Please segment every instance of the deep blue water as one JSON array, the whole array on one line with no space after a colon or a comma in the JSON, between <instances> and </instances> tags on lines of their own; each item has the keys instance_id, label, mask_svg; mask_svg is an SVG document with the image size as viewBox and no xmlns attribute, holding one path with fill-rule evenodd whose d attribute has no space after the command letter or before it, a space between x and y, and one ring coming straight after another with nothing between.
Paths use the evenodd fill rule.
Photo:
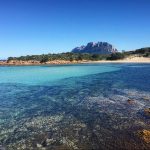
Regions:
<instances>
[{"instance_id":1,"label":"deep blue water","mask_svg":"<svg viewBox=\"0 0 150 150\"><path fill-rule=\"evenodd\" d=\"M79 65L45 66L7 67L0 67L0 144L8 150L25 149L55 149L71 149L82 149L80 150L89 149L100 150L115 149L135 149L140 150L145 149L149 149L150 145L142 140L138 133L144 129L150 130L150 117L144 113L144 109L150 107L150 64L81 64ZM129 99L133 100L133 104L128 102Z\"/></svg>"}]
</instances>

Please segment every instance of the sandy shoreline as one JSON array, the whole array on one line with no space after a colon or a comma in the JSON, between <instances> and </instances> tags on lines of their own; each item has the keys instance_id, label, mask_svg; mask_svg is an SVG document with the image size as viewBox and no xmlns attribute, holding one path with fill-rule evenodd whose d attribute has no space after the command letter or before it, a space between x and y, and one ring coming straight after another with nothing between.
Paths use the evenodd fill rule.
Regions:
<instances>
[{"instance_id":1,"label":"sandy shoreline","mask_svg":"<svg viewBox=\"0 0 150 150\"><path fill-rule=\"evenodd\" d=\"M69 64L78 64L93 63L150 63L150 58L142 57L128 57L128 58L121 60L116 60L112 61L114 60L110 61L108 60L92 61L85 61L87 60L79 61L71 61L73 62L69 61L61 60L50 61L45 63L41 63L38 61L9 61L11 62L4 61L0 61L0 66L27 66L42 65L54 65Z\"/></svg>"},{"instance_id":2,"label":"sandy shoreline","mask_svg":"<svg viewBox=\"0 0 150 150\"><path fill-rule=\"evenodd\" d=\"M116 60L112 61L114 60L110 61L108 60L94 61L90 61L93 63L150 63L150 58L142 57L131 57L124 59L120 60Z\"/></svg>"}]
</instances>

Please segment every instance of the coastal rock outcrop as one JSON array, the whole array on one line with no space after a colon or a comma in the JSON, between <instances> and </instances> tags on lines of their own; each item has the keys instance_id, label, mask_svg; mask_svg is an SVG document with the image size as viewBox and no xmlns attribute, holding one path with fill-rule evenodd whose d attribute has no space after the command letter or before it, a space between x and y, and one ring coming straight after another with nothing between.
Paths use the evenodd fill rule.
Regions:
<instances>
[{"instance_id":1,"label":"coastal rock outcrop","mask_svg":"<svg viewBox=\"0 0 150 150\"><path fill-rule=\"evenodd\" d=\"M100 54L107 54L116 53L117 51L117 49L115 48L110 44L106 42L101 42L93 43L95 42L91 42L89 43L85 46L77 47L72 50L73 53L85 53Z\"/></svg>"}]
</instances>

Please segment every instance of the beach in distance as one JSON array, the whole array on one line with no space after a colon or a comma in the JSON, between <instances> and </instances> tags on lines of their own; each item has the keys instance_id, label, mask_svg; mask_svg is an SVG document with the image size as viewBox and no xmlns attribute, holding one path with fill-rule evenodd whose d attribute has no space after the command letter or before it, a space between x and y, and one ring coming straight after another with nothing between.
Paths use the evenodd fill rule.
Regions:
<instances>
[{"instance_id":1,"label":"beach in distance","mask_svg":"<svg viewBox=\"0 0 150 150\"><path fill-rule=\"evenodd\" d=\"M7 61L0 61L0 65L3 66L3 65L6 66L26 66L30 65L28 66L33 65L51 65L72 64L88 63L150 63L150 58L138 57L133 57L135 58L131 58L119 60L107 60L91 61L84 60L80 61L68 61L58 60L50 61L45 63L41 63L38 61L13 61L8 63Z\"/></svg>"},{"instance_id":2,"label":"beach in distance","mask_svg":"<svg viewBox=\"0 0 150 150\"><path fill-rule=\"evenodd\" d=\"M129 58L118 60L102 60L92 61L88 60L72 61L59 60L49 61L44 63L40 63L40 61L33 61L35 60L31 61L33 60L27 61L18 61L16 60L8 62L6 61L0 61L0 65L3 66L3 65L10 66L14 66L12 65L16 66L29 65L47 65L51 64L52 65L67 64L73 64L88 63L150 63L150 58L140 57L129 57Z\"/></svg>"}]
</instances>

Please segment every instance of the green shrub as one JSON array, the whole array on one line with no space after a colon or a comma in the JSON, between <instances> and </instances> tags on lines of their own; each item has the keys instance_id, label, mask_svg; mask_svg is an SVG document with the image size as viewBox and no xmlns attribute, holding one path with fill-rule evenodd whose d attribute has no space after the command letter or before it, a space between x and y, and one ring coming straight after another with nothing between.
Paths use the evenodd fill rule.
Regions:
<instances>
[{"instance_id":1,"label":"green shrub","mask_svg":"<svg viewBox=\"0 0 150 150\"><path fill-rule=\"evenodd\" d=\"M45 56L41 59L40 63L45 63L49 61L49 58L46 56Z\"/></svg>"},{"instance_id":2,"label":"green shrub","mask_svg":"<svg viewBox=\"0 0 150 150\"><path fill-rule=\"evenodd\" d=\"M143 57L150 57L150 52L148 52L144 54Z\"/></svg>"},{"instance_id":3,"label":"green shrub","mask_svg":"<svg viewBox=\"0 0 150 150\"><path fill-rule=\"evenodd\" d=\"M113 60L124 59L125 58L125 54L117 52L118 53L112 53L108 58L107 56L107 60Z\"/></svg>"}]
</instances>

